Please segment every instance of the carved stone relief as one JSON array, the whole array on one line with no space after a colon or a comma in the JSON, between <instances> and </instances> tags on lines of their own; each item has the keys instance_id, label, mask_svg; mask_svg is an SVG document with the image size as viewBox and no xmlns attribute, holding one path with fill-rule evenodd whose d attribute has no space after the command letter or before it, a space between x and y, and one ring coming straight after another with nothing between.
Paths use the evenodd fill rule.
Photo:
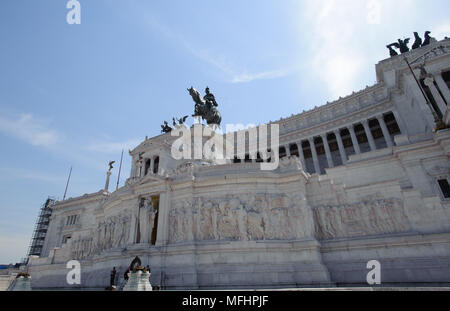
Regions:
<instances>
[{"instance_id":1,"label":"carved stone relief","mask_svg":"<svg viewBox=\"0 0 450 311\"><path fill-rule=\"evenodd\" d=\"M313 234L312 213L300 193L291 195L273 194L274 195L264 194L230 195L220 198L196 198L192 201L188 200L181 200L174 203L169 213L169 243L176 243L186 241L197 241L220 240L228 241L289 240L299 239Z\"/></svg>"},{"instance_id":2,"label":"carved stone relief","mask_svg":"<svg viewBox=\"0 0 450 311\"><path fill-rule=\"evenodd\" d=\"M119 215L110 217L98 223L96 228L87 234L83 234L74 240L72 243L71 255L73 259L85 259L101 252L107 249L124 247L128 240L130 228L130 221L131 219L126 212Z\"/></svg>"},{"instance_id":3,"label":"carved stone relief","mask_svg":"<svg viewBox=\"0 0 450 311\"><path fill-rule=\"evenodd\" d=\"M314 218L316 225L316 236L320 239L330 239L348 237L372 235L400 232L406 231L410 229L410 225L405 213L402 201L397 199L374 199L376 200L364 201L350 205L332 206L323 206L314 208Z\"/></svg>"}]
</instances>

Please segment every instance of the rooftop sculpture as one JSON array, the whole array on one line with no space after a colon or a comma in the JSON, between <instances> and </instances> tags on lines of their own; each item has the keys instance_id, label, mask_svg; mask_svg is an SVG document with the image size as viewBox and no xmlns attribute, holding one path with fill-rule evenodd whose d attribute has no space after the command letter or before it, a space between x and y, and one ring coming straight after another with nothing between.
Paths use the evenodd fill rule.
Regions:
<instances>
[{"instance_id":1,"label":"rooftop sculpture","mask_svg":"<svg viewBox=\"0 0 450 311\"><path fill-rule=\"evenodd\" d=\"M214 95L210 91L209 87L206 87L205 92L205 96L202 96L199 91L191 87L188 91L195 103L194 112L193 117L200 117L206 121L208 125L216 125L220 126L222 120L221 115L217 108L218 106ZM188 117L187 115L181 118L172 118L174 127L180 125L184 124ZM161 133L169 133L172 131L173 127L171 127L167 121L164 121L163 125L161 125Z\"/></svg>"},{"instance_id":2,"label":"rooftop sculpture","mask_svg":"<svg viewBox=\"0 0 450 311\"><path fill-rule=\"evenodd\" d=\"M405 39L398 39L398 42L392 43L386 46L389 50L390 54L391 57L399 55L399 54L395 49L394 51L394 47L399 50L401 54L405 53L410 51L410 48L408 46L410 39L411 38L407 38ZM424 35L425 40L423 42L417 32L414 32L415 41L413 44L412 48L413 50L430 44L435 39L430 36L431 32L430 31L426 31Z\"/></svg>"},{"instance_id":3,"label":"rooftop sculpture","mask_svg":"<svg viewBox=\"0 0 450 311\"><path fill-rule=\"evenodd\" d=\"M213 94L210 91L208 86L205 90L206 95L202 97L200 93L195 89L192 86L188 91L195 103L195 109L193 117L201 117L206 120L207 124L210 125L214 124L220 126L221 122L221 117L220 113L217 109L218 105Z\"/></svg>"}]
</instances>

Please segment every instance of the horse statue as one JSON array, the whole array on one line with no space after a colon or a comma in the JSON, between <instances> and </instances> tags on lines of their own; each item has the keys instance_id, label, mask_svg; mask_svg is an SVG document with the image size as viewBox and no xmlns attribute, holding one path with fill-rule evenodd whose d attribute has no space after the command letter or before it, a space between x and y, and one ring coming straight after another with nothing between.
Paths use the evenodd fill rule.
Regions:
<instances>
[{"instance_id":1,"label":"horse statue","mask_svg":"<svg viewBox=\"0 0 450 311\"><path fill-rule=\"evenodd\" d=\"M222 119L220 113L217 108L219 106L216 102L213 94L209 92L208 86L205 90L206 94L203 98L197 90L191 87L188 91L195 103L195 107L193 117L201 117L206 120L207 124L210 125L214 124L220 126Z\"/></svg>"},{"instance_id":2,"label":"horse statue","mask_svg":"<svg viewBox=\"0 0 450 311\"><path fill-rule=\"evenodd\" d=\"M169 133L171 132L173 128L169 126L168 122L166 121L165 120L163 125L161 125L162 130L160 131L163 133Z\"/></svg>"}]
</instances>

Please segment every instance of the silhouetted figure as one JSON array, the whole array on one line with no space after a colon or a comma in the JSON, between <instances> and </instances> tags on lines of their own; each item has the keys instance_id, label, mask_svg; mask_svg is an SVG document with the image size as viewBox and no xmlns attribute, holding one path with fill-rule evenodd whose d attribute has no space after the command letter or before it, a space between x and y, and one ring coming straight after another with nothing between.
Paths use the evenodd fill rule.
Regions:
<instances>
[{"instance_id":1,"label":"silhouetted figure","mask_svg":"<svg viewBox=\"0 0 450 311\"><path fill-rule=\"evenodd\" d=\"M110 279L110 287L112 288L115 284L115 280L116 272L117 272L114 266L112 272L111 270Z\"/></svg>"},{"instance_id":2,"label":"silhouetted figure","mask_svg":"<svg viewBox=\"0 0 450 311\"><path fill-rule=\"evenodd\" d=\"M415 41L412 47L413 50L421 47L422 46L422 42L423 42L421 38L420 37L417 32L414 32L415 40Z\"/></svg>"},{"instance_id":3,"label":"silhouetted figure","mask_svg":"<svg viewBox=\"0 0 450 311\"><path fill-rule=\"evenodd\" d=\"M389 49L390 55L391 57L396 56L399 54L392 48L394 47L399 48L399 44L397 43L392 43L392 44L385 46Z\"/></svg>"},{"instance_id":4,"label":"silhouetted figure","mask_svg":"<svg viewBox=\"0 0 450 311\"><path fill-rule=\"evenodd\" d=\"M425 37L425 41L423 42L422 46L426 46L430 44L431 42L431 35L430 37L431 32L430 31L426 31L424 37Z\"/></svg>"},{"instance_id":5,"label":"silhouetted figure","mask_svg":"<svg viewBox=\"0 0 450 311\"><path fill-rule=\"evenodd\" d=\"M402 54L408 52L410 50L408 46L408 44L410 40L410 38L407 38L403 40L399 39L398 40L399 45L400 49L400 51Z\"/></svg>"}]
</instances>

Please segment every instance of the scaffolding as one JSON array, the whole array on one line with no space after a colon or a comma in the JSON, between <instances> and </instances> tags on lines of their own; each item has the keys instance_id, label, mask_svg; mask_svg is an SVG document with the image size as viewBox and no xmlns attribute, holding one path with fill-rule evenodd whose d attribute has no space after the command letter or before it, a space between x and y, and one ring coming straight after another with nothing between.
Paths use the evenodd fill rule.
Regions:
<instances>
[{"instance_id":1,"label":"scaffolding","mask_svg":"<svg viewBox=\"0 0 450 311\"><path fill-rule=\"evenodd\" d=\"M49 224L52 211L50 207L57 201L53 198L49 197L46 201L41 208L40 212L35 225L32 238L30 244L26 261L28 260L29 256L40 256L42 251Z\"/></svg>"}]
</instances>

